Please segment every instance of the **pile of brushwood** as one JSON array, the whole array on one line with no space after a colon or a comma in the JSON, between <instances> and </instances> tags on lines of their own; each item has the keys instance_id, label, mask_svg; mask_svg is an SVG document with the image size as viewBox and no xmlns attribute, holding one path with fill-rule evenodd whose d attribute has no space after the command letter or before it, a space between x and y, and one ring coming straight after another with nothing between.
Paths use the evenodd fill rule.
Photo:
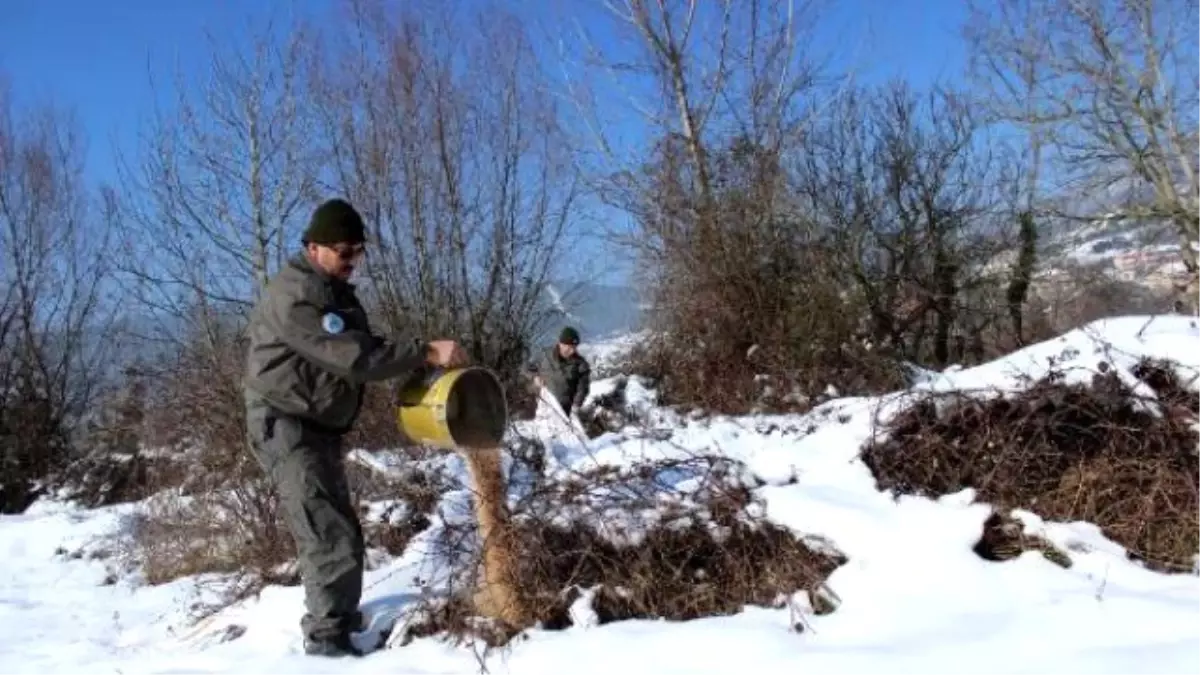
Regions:
<instances>
[{"instance_id":1,"label":"pile of brushwood","mask_svg":"<svg viewBox=\"0 0 1200 675\"><path fill-rule=\"evenodd\" d=\"M795 533L767 521L751 489L762 484L740 465L718 456L692 456L681 459L646 461L626 467L602 467L567 478L539 481L512 508L511 517L517 561L516 582L530 607L533 624L549 630L566 629L581 620L596 624L635 618L682 620L739 613L748 605L793 609L795 630L804 630L803 615L832 612L837 602L823 581L847 559L825 541L799 538ZM441 635L460 642L481 642L489 647L504 645L528 626L502 626L479 619L470 599L479 575L479 545L472 522L447 527L438 539L438 557L449 572L451 592L424 599L401 628L401 644L418 637Z\"/></svg>"},{"instance_id":2,"label":"pile of brushwood","mask_svg":"<svg viewBox=\"0 0 1200 675\"><path fill-rule=\"evenodd\" d=\"M645 411L630 403L627 393L630 382L629 376L619 375L613 378L613 385L609 391L594 397L589 403L577 411L577 415L583 425L585 433L590 439L610 432L619 432L628 426L643 426L646 422Z\"/></svg>"},{"instance_id":3,"label":"pile of brushwood","mask_svg":"<svg viewBox=\"0 0 1200 675\"><path fill-rule=\"evenodd\" d=\"M1116 368L1103 363L1089 385L1066 383L1061 372L1052 372L1015 395L984 397L968 393L930 395L889 421L886 437L864 448L863 458L883 490L935 497L974 487L979 499L1005 511L1020 507L1053 521L1086 521L1098 525L1107 537L1126 548L1129 557L1159 571L1193 572L1200 547L1200 458L1197 453L1197 421L1200 398L1170 363L1144 359L1122 379Z\"/></svg>"},{"instance_id":4,"label":"pile of brushwood","mask_svg":"<svg viewBox=\"0 0 1200 675\"><path fill-rule=\"evenodd\" d=\"M363 454L356 453L346 465L348 481L358 507L367 547L383 549L392 556L401 555L416 536L432 525L431 520L444 493L456 487L443 464L435 458L410 457L403 467L382 470L362 460Z\"/></svg>"}]
</instances>

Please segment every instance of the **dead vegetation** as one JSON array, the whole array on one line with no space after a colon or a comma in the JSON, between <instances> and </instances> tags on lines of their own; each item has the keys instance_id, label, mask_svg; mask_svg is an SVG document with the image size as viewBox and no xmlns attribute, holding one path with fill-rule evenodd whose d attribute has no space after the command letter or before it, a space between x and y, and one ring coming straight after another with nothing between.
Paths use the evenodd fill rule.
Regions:
<instances>
[{"instance_id":1,"label":"dead vegetation","mask_svg":"<svg viewBox=\"0 0 1200 675\"><path fill-rule=\"evenodd\" d=\"M582 156L515 16L480 13L481 38L467 40L430 7L393 14L379 2L352 2L355 31L326 42L296 26L284 47L259 36L253 60L216 52L208 82L176 82L177 116L155 116L137 160L121 163L119 191L86 196L74 172L75 145L53 153L61 129L49 118L0 127L0 139L22 150L5 168L1 277L10 291L0 301L0 511L22 511L81 455L68 439L72 418L90 409L105 349L84 346L82 327L97 325L110 259L119 262L123 306L137 306L154 329L145 344L169 345L134 421L117 421L89 440L111 448L75 466L90 504L114 503L154 494L128 529L129 552L151 584L203 573L235 578L224 604L272 583L295 583L294 552L271 491L245 451L240 382L245 314L262 284L288 255L326 176L370 216L375 244L363 278L364 297L383 332L463 336L474 359L504 374L514 410L526 408L514 376L546 318L538 300L589 212L580 196L594 193L632 218L626 241L649 279L651 327L663 338L635 348L628 371L649 375L667 402L725 412L804 410L830 395L880 393L902 385L904 361L938 366L979 363L1092 317L1134 311L1130 288L1078 280L1038 294L1027 288L1045 264L1032 255L1010 271L984 272L1013 247L1017 223L1032 232L1053 224L1032 195L1013 195L1029 168L985 134L992 114L973 107L971 91L829 83L796 27L817 25L799 8L757 1L731 4L690 41L692 13L649 2L607 7L616 29L647 49L586 56L621 85L601 89L669 92L641 135L653 141L625 162ZM1155 569L1190 569L1197 549L1196 397L1160 365L1146 364L1135 373L1157 393L1158 417L1111 372L1085 388L1048 379L1012 400L928 400L895 420L892 438L866 449L864 457L884 488L941 495L970 486L1001 508L1022 506L1056 520L1089 519ZM557 629L579 620L572 608L585 594L598 623L642 616L681 620L779 604L804 589L819 612L833 607L817 590L842 557L815 550L763 517L746 484L729 476L727 460L691 458L581 474L567 481L536 480L512 510L520 586L531 595L532 620ZM369 544L397 555L432 524L454 481L422 468L396 475L353 462L349 468ZM454 524L438 532L453 584L449 598L427 603L409 633L471 635L480 546L474 524ZM391 390L373 385L350 447L383 448L398 445ZM1041 545L998 514L985 524L979 555L1000 560ZM588 412L589 436L640 422L618 389ZM1173 219L1184 234L1195 233L1194 199L1128 214ZM527 442L509 449L535 476L544 476L545 449ZM85 197L101 197L104 223L78 218ZM156 474L142 446L167 449L169 469ZM1166 185L1173 172L1156 168L1141 183ZM1182 153L1173 150L1139 164L1158 168ZM585 80L574 104L594 110ZM1116 96L1132 77L1099 83ZM1165 196L1196 195L1195 170L1186 189ZM1115 181L1106 159L1095 180ZM1161 147L1195 148L1189 137ZM701 486L678 489L681 474ZM103 224L125 236L112 243Z\"/></svg>"},{"instance_id":2,"label":"dead vegetation","mask_svg":"<svg viewBox=\"0 0 1200 675\"><path fill-rule=\"evenodd\" d=\"M997 562L1013 559L1028 551L1038 551L1048 560L1064 568L1070 568L1073 564L1069 556L1043 537L1025 534L1023 524L1015 518L997 513L992 513L984 522L981 537L973 548L974 552L985 560Z\"/></svg>"},{"instance_id":3,"label":"dead vegetation","mask_svg":"<svg viewBox=\"0 0 1200 675\"><path fill-rule=\"evenodd\" d=\"M356 450L346 457L348 480L358 503L369 550L381 550L389 557L403 556L416 536L433 528L430 591L446 582L445 590L428 593L413 605L400 642L433 635L498 647L532 626L559 631L580 621L602 623L637 618L680 620L734 614L751 605L792 609L797 630L803 630L803 614L832 612L836 601L823 582L846 559L828 544L800 539L793 532L767 521L752 490L764 484L741 465L723 457L701 455L669 460L644 460L625 467L600 467L559 479L544 475L545 450L537 440L525 439L508 451L513 457L509 494L518 495L510 508L501 507L509 527L490 536L506 536L514 549L512 574L523 608L519 623L483 619L479 590L483 585L484 531L466 507L456 516L455 498L468 495L439 452L402 456ZM158 584L193 576L200 585L191 613L196 621L260 592L267 585L297 585L294 545L265 492L265 482L244 477L217 490L198 492L181 487L159 493L141 505L119 538L113 563L140 572L145 583Z\"/></svg>"},{"instance_id":4,"label":"dead vegetation","mask_svg":"<svg viewBox=\"0 0 1200 675\"><path fill-rule=\"evenodd\" d=\"M352 493L358 503L367 547L381 549L395 557L404 552L415 537L430 527L442 496L456 485L452 478L439 463L422 463L406 467L402 470L386 473L374 470L369 478L361 475L361 464L352 463L347 467Z\"/></svg>"},{"instance_id":5,"label":"dead vegetation","mask_svg":"<svg viewBox=\"0 0 1200 675\"><path fill-rule=\"evenodd\" d=\"M643 410L639 410L637 406L632 405L628 397L628 388L631 381L629 375L618 375L613 377L610 391L597 395L576 412L588 438L595 438L605 433L617 432L630 426L641 426L647 421Z\"/></svg>"},{"instance_id":6,"label":"dead vegetation","mask_svg":"<svg viewBox=\"0 0 1200 675\"><path fill-rule=\"evenodd\" d=\"M973 487L980 498L1001 510L1028 509L1051 521L1089 521L1099 526L1107 537L1125 547L1130 557L1160 571L1193 571L1200 544L1200 504L1196 425L1200 400L1169 364L1144 360L1131 373L1152 391L1152 395L1125 383L1113 367L1102 367L1089 384L1066 384L1062 372L1053 372L1015 396L980 399L966 393L932 396L915 404L890 422L888 438L865 447L863 457L881 488L897 493L939 496Z\"/></svg>"},{"instance_id":7,"label":"dead vegetation","mask_svg":"<svg viewBox=\"0 0 1200 675\"><path fill-rule=\"evenodd\" d=\"M744 477L739 466L722 457L698 456L677 460L645 461L625 468L605 467L537 485L511 509L511 539L517 547L515 575L532 623L548 630L561 630L582 621L601 624L635 618L682 620L739 613L747 606L790 607L803 613L833 611L835 602L822 583L846 558L828 546L806 543L786 529L766 521L750 490L758 482ZM432 595L418 605L400 636L401 645L423 636L445 635L459 641L481 640L491 648L506 643L530 625L516 626L481 620L472 605L472 594L479 584L480 548L474 523L446 527L439 538L439 554L451 572L447 595Z\"/></svg>"},{"instance_id":8,"label":"dead vegetation","mask_svg":"<svg viewBox=\"0 0 1200 675\"><path fill-rule=\"evenodd\" d=\"M114 308L104 299L112 257L98 253L111 249L113 232L87 208L92 196L81 169L84 147L81 127L65 108L44 103L26 107L5 77L0 74L0 514L21 513L36 500L70 485L69 471L82 454L76 442L92 409L113 358L120 356L112 330Z\"/></svg>"},{"instance_id":9,"label":"dead vegetation","mask_svg":"<svg viewBox=\"0 0 1200 675\"><path fill-rule=\"evenodd\" d=\"M431 519L443 494L453 486L452 480L439 466L434 468L427 462L415 463L394 471L383 471L362 461L349 461L346 467L351 491L359 505L360 516L368 548L382 549L393 557L403 553L414 537L429 528L432 523Z\"/></svg>"},{"instance_id":10,"label":"dead vegetation","mask_svg":"<svg viewBox=\"0 0 1200 675\"><path fill-rule=\"evenodd\" d=\"M266 510L261 507L275 503L261 494L269 488L261 481L253 481L207 495L190 497L177 494L162 493L140 507L129 529L131 551L146 584L157 585L183 577L202 574L233 575L239 577L232 586L240 587L257 581L287 585L296 583L294 572L286 569L294 553L292 542L288 540L276 509Z\"/></svg>"},{"instance_id":11,"label":"dead vegetation","mask_svg":"<svg viewBox=\"0 0 1200 675\"><path fill-rule=\"evenodd\" d=\"M127 570L139 570L144 583L155 585L197 575L205 600L192 607L193 616L200 619L259 592L267 585L298 585L295 544L281 518L276 497L264 478L250 475L251 466L243 466L241 478L202 493L177 489L160 492L143 503L117 539L121 565ZM347 461L348 479L359 508L368 550L380 549L393 556L403 553L415 535L430 527L433 510L451 483L443 473L416 465L394 474L357 461Z\"/></svg>"}]
</instances>

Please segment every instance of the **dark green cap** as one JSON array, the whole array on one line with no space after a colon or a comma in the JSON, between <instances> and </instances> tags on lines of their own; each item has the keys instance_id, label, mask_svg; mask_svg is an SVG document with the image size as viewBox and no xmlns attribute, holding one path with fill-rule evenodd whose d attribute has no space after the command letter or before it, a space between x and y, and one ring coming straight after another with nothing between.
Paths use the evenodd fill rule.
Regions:
<instances>
[{"instance_id":1,"label":"dark green cap","mask_svg":"<svg viewBox=\"0 0 1200 675\"><path fill-rule=\"evenodd\" d=\"M559 338L559 344L578 345L580 342L580 337L579 333L575 328L568 326L561 331Z\"/></svg>"}]
</instances>

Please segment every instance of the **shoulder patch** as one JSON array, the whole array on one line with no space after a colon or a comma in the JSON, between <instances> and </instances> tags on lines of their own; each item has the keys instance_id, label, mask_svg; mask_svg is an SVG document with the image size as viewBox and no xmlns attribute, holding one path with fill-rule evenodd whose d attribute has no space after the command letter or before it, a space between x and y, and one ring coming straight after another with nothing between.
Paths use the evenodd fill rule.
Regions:
<instances>
[{"instance_id":1,"label":"shoulder patch","mask_svg":"<svg viewBox=\"0 0 1200 675\"><path fill-rule=\"evenodd\" d=\"M322 326L326 332L333 334L338 334L344 331L345 327L344 319L338 313L330 312L323 315L322 320Z\"/></svg>"}]
</instances>

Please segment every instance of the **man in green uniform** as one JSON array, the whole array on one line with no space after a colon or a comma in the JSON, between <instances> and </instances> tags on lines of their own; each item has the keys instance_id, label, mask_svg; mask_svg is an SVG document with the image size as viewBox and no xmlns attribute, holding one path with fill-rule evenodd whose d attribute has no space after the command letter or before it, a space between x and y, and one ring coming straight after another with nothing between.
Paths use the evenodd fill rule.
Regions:
<instances>
[{"instance_id":1,"label":"man in green uniform","mask_svg":"<svg viewBox=\"0 0 1200 675\"><path fill-rule=\"evenodd\" d=\"M390 340L373 334L350 279L364 250L365 228L361 215L348 203L335 198L318 206L302 239L303 248L266 286L248 324L249 349L244 383L249 446L277 491L287 524L296 542L307 607L300 622L307 654L335 656L360 654L349 635L361 627L360 602L364 567L364 536L348 490L342 458L342 440L359 415L366 382L405 377L431 366L454 367L466 363L465 351L454 341Z\"/></svg>"},{"instance_id":2,"label":"man in green uniform","mask_svg":"<svg viewBox=\"0 0 1200 675\"><path fill-rule=\"evenodd\" d=\"M580 335L575 328L568 326L562 330L557 344L543 351L530 367L536 385L545 387L551 393L568 416L581 406L588 394L590 386L590 365L578 350Z\"/></svg>"}]
</instances>

